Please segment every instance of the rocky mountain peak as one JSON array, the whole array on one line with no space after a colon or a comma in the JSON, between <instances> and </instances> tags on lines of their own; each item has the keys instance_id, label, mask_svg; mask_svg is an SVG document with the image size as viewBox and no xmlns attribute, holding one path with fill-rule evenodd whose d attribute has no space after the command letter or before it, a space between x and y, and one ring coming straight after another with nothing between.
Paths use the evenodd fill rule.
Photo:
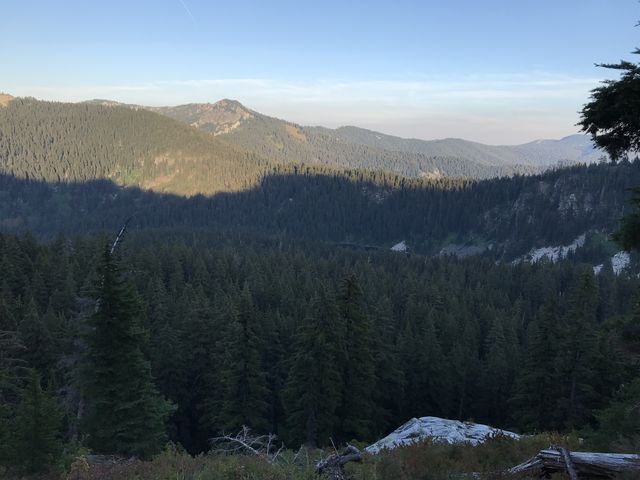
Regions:
<instances>
[{"instance_id":1,"label":"rocky mountain peak","mask_svg":"<svg viewBox=\"0 0 640 480\"><path fill-rule=\"evenodd\" d=\"M172 112L167 112L170 116L181 117L186 120L188 118L190 125L201 129L214 135L218 135L231 132L237 128L244 122L254 118L256 113L244 107L239 101L228 99L223 99L214 103L191 104L173 108L175 115L171 115Z\"/></svg>"}]
</instances>

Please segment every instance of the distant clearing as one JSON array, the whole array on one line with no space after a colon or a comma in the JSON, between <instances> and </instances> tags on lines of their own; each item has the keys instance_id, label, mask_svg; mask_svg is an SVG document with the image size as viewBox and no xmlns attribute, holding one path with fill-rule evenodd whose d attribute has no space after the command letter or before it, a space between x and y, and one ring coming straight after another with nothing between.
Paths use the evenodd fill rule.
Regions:
<instances>
[{"instance_id":1,"label":"distant clearing","mask_svg":"<svg viewBox=\"0 0 640 480\"><path fill-rule=\"evenodd\" d=\"M288 134L297 140L301 142L306 142L307 139L305 135L300 129L293 125L287 124L285 127Z\"/></svg>"},{"instance_id":2,"label":"distant clearing","mask_svg":"<svg viewBox=\"0 0 640 480\"><path fill-rule=\"evenodd\" d=\"M143 188L147 189L152 190L172 181L175 177L175 173L168 175L162 175L146 181L143 184Z\"/></svg>"}]
</instances>

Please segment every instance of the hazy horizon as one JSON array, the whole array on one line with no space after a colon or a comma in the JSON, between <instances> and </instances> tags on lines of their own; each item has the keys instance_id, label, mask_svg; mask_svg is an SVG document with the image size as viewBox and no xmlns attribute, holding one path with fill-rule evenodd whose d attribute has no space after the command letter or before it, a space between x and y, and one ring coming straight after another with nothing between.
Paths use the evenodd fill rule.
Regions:
<instances>
[{"instance_id":1,"label":"hazy horizon","mask_svg":"<svg viewBox=\"0 0 640 480\"><path fill-rule=\"evenodd\" d=\"M282 0L266 4L245 1L232 5L217 5L191 0L162 0L158 2L91 4L73 1L52 5L28 1L5 6L4 15L10 19L0 33L0 48L5 68L0 83L0 90L15 96L33 96L44 100L79 101L96 98L153 106L211 102L230 97L261 113L305 125L339 126L352 125L402 137L423 139L460 138L495 145L521 144L538 139L559 138L578 132L578 112L589 97L589 91L605 78L615 78L615 73L594 66L594 61L613 62L629 57L629 45L636 45L634 24L640 10L636 0L621 0L613 4L594 0L542 1L527 5L498 0L482 4L466 0L448 6L437 2L400 1L391 6L383 2L352 3L328 2L319 8Z\"/></svg>"},{"instance_id":2,"label":"hazy horizon","mask_svg":"<svg viewBox=\"0 0 640 480\"><path fill-rule=\"evenodd\" d=\"M103 98L97 97L74 101L69 100L50 98L40 98L29 95L14 95L10 92L0 91L0 94L7 94L11 96L21 98L35 98L36 100L69 103L80 103L92 101L111 101L125 104L136 105L143 107L175 107L190 104L213 104L223 100L230 100L238 102L248 109L280 120L289 121L305 127L321 127L333 129L344 127L356 127L406 139L413 139L429 141L456 139L464 140L481 143L494 146L507 146L520 145L541 140L561 140L566 137L573 135L587 135L582 132L577 131L556 137L538 137L515 143L491 143L458 136L449 136L426 138L422 138L415 136L408 136L401 133L395 133L382 128L367 127L360 124L349 124L349 123L330 125L331 124L308 124L300 122L295 122L288 117L280 116L261 111L241 100L227 97L209 101L198 101L169 105L160 103L156 104L145 104L138 102L126 102L117 100L113 98Z\"/></svg>"}]
</instances>

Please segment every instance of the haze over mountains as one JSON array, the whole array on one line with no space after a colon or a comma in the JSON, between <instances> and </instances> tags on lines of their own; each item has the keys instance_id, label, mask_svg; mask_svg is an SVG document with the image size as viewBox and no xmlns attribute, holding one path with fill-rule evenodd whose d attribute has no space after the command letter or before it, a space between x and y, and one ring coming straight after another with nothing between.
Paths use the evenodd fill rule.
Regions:
<instances>
[{"instance_id":1,"label":"haze over mountains","mask_svg":"<svg viewBox=\"0 0 640 480\"><path fill-rule=\"evenodd\" d=\"M586 135L576 134L557 140L537 140L526 144L510 146L495 146L454 138L427 141L397 137L353 126L345 126L335 129L299 125L264 115L247 108L237 101L225 99L212 104L190 104L173 107L148 108L214 134L230 134L231 139L251 146L250 142L240 141L252 134L256 143L262 138L263 144L271 140L275 147L286 152L289 142L308 143L312 147L321 145L334 143L343 146L356 145L393 152L400 152L431 157L450 157L489 166L548 166L564 162L568 164L577 163L590 163L602 157L603 153L595 149L591 141Z\"/></svg>"},{"instance_id":2,"label":"haze over mountains","mask_svg":"<svg viewBox=\"0 0 640 480\"><path fill-rule=\"evenodd\" d=\"M604 154L595 149L587 136L578 134L558 140L539 140L516 146L494 146L454 138L429 141L397 137L353 126L346 126L333 129L315 126L304 126L258 113L233 100L224 99L214 103L202 103L182 105L174 107L145 107L134 105L126 106L151 110L225 139L229 142L268 158L283 162L299 162L348 168L381 169L412 177L433 177L448 176L487 178L518 173L529 173L560 164L591 163L599 160ZM109 106L123 105L107 100L93 100L89 102Z\"/></svg>"},{"instance_id":3,"label":"haze over mountains","mask_svg":"<svg viewBox=\"0 0 640 480\"><path fill-rule=\"evenodd\" d=\"M133 180L140 186L178 193L191 194L233 189L255 181L256 175L268 165L303 164L345 169L381 170L412 178L459 177L481 179L540 172L549 167L579 163L593 163L603 156L585 135L574 135L558 140L541 140L514 146L492 146L460 139L424 140L402 138L351 126L334 129L304 126L267 116L247 108L237 101L225 99L214 103L189 104L172 107L147 107L121 104L110 100L93 100L79 104L41 102L33 99L16 99L3 93L0 102L7 123L18 122L28 110L32 122L50 123L53 132L60 127L56 115L63 119L78 114L84 115L81 129L85 132L103 132L103 122L125 117L136 125L135 142L141 142L156 153L153 167L143 159L123 158L124 164L116 160L119 152L104 161L113 163L110 170L101 173L108 178L119 178L126 183ZM237 163L237 155L254 158L240 175L227 176L223 181L217 172ZM116 132L120 126L112 125L119 144L133 138L131 129ZM155 125L166 131L160 140L141 136L141 132L153 135ZM187 169L178 166L185 157L200 159ZM206 134L198 135L180 124L186 124ZM172 119L177 123L163 121L148 112ZM217 179L204 185L203 179L212 175ZM48 162L60 167L59 163L49 157ZM38 109L43 111L43 119L38 119ZM69 178L69 172L64 172L60 179ZM12 165L11 155L7 153L8 165ZM187 153L195 148L199 150L199 154ZM101 140L101 149L110 148ZM66 134L60 141L71 141ZM171 160L159 160L163 155ZM11 173L5 165L4 172Z\"/></svg>"}]
</instances>

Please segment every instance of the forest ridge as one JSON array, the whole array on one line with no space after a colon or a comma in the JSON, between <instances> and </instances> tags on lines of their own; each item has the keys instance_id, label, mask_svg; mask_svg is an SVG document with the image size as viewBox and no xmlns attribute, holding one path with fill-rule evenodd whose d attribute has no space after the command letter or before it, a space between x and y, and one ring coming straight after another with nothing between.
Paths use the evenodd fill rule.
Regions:
<instances>
[{"instance_id":1,"label":"forest ridge","mask_svg":"<svg viewBox=\"0 0 640 480\"><path fill-rule=\"evenodd\" d=\"M0 146L7 161L2 173L22 175L30 173L30 178L51 181L77 181L100 178L112 178L120 183L182 194L205 193L242 188L253 183L267 165L301 164L338 169L383 170L403 176L428 180L446 177L490 178L521 173L534 173L561 164L592 163L602 156L585 136L577 135L554 141L539 141L512 147L496 147L454 139L433 141L407 140L353 127L344 127L334 130L318 127L304 127L263 115L245 108L237 102L225 100L212 104L198 104L175 107L146 108L99 101L76 104L41 102L31 99L12 99L0 111L4 134ZM33 138L29 149L22 149L23 140L15 134ZM92 166L82 166L89 154L94 158ZM46 162L42 157L42 149L48 147ZM28 172L37 166L42 170Z\"/></svg>"}]
</instances>

